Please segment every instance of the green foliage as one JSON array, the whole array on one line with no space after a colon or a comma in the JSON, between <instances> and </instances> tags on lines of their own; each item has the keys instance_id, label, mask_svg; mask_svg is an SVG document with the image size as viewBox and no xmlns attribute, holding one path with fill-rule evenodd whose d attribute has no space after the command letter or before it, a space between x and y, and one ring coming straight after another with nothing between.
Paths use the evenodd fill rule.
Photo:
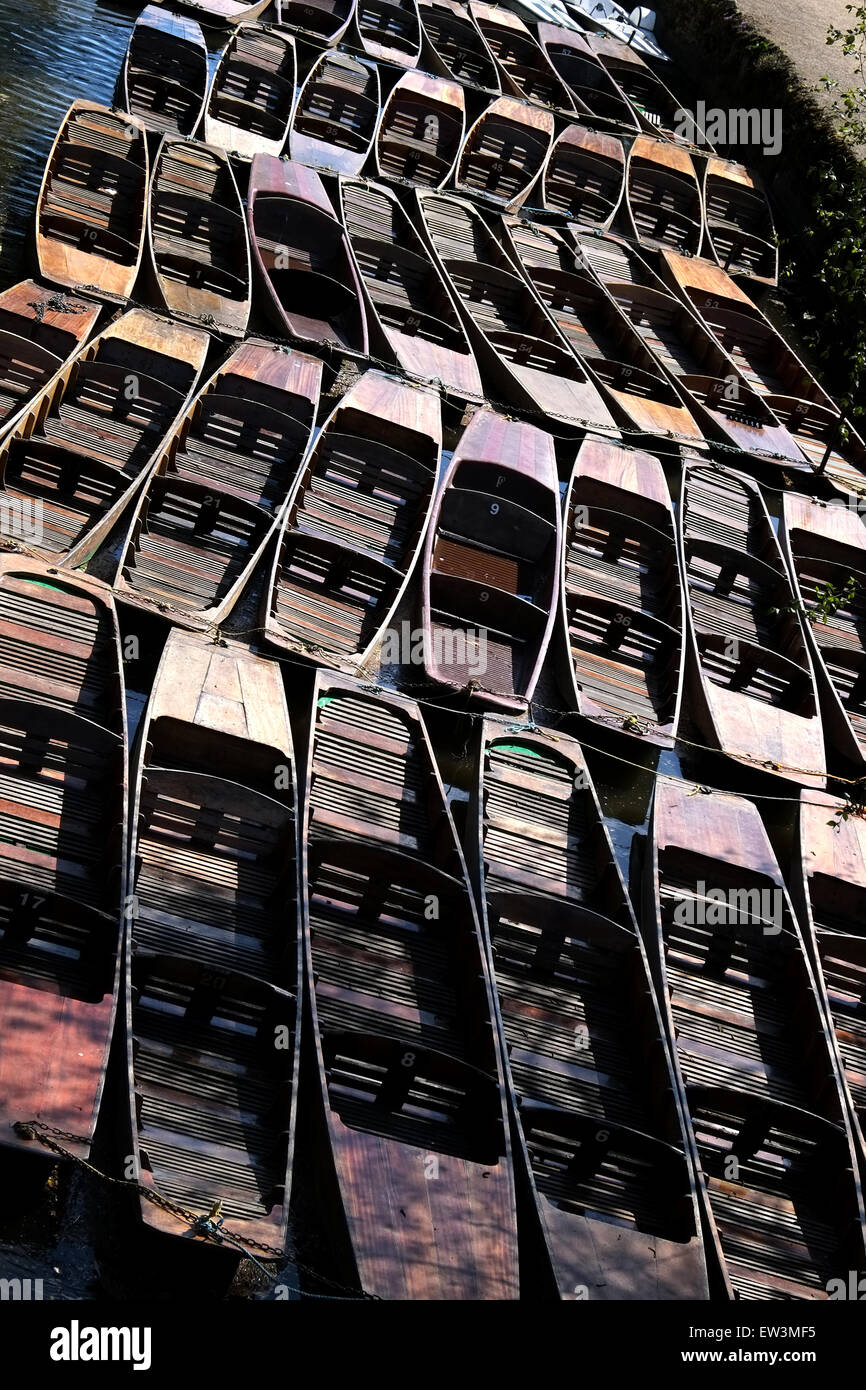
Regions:
<instances>
[{"instance_id":1,"label":"green foliage","mask_svg":"<svg viewBox=\"0 0 866 1390\"><path fill-rule=\"evenodd\" d=\"M852 575L840 590L830 580L817 587L815 601L808 611L807 615L810 622L826 622L837 614L840 608L849 607L858 595L858 586Z\"/></svg>"}]
</instances>

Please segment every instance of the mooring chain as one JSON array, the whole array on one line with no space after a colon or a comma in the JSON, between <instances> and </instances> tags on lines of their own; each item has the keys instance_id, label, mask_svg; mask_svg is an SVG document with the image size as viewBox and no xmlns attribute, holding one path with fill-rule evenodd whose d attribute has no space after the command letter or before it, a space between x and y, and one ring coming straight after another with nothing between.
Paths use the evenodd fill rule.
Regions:
<instances>
[{"instance_id":1,"label":"mooring chain","mask_svg":"<svg viewBox=\"0 0 866 1390\"><path fill-rule=\"evenodd\" d=\"M41 1120L15 1121L13 1128L17 1135L24 1140L35 1140L53 1153L83 1169L108 1185L133 1190L153 1205L186 1221L191 1229L217 1244L229 1244L245 1256L274 1283L278 1275L267 1270L249 1251L254 1250L280 1264L291 1264L301 1272L348 1295L350 1301L366 1300L379 1301L378 1296L363 1290L359 1291L324 1275L280 1249L250 1237L241 1237L224 1225L220 1201L216 1202L207 1215L194 1212L135 1179L121 1179L106 1173L59 1142L88 1145L90 1141L84 1137L47 1124ZM298 1290L302 1297L330 1297L326 1295L315 1295Z\"/></svg>"}]
</instances>

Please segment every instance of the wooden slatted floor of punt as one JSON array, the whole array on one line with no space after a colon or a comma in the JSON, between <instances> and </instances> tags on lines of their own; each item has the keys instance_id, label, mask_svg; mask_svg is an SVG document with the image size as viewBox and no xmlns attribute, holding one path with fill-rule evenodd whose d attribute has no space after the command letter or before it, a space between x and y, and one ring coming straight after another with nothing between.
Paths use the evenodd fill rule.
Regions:
<instances>
[{"instance_id":1,"label":"wooden slatted floor of punt","mask_svg":"<svg viewBox=\"0 0 866 1390\"><path fill-rule=\"evenodd\" d=\"M848 563L812 561L795 557L800 593L809 616L810 628L827 672L862 748L866 748L866 589L866 571L852 569ZM833 610L823 602L829 591L846 595L852 577L855 584L854 593ZM860 563L866 558L861 554Z\"/></svg>"},{"instance_id":2,"label":"wooden slatted floor of punt","mask_svg":"<svg viewBox=\"0 0 866 1390\"><path fill-rule=\"evenodd\" d=\"M137 263L141 241L146 164L141 127L131 127L122 114L87 108L73 111L48 171L39 206L39 231L45 237L129 266Z\"/></svg>"},{"instance_id":3,"label":"wooden slatted floor of punt","mask_svg":"<svg viewBox=\"0 0 866 1390\"><path fill-rule=\"evenodd\" d=\"M186 135L192 134L201 114L208 78L207 52L200 30L196 33L194 28L183 34L169 33L161 26L151 25L145 21L135 26L130 41L125 70L127 109L142 120L150 131Z\"/></svg>"},{"instance_id":4,"label":"wooden slatted floor of punt","mask_svg":"<svg viewBox=\"0 0 866 1390\"><path fill-rule=\"evenodd\" d=\"M458 352L467 352L467 346L453 307L401 208L379 189L367 185L349 184L342 190L345 224L359 270L375 309L384 325Z\"/></svg>"},{"instance_id":5,"label":"wooden slatted floor of punt","mask_svg":"<svg viewBox=\"0 0 866 1390\"><path fill-rule=\"evenodd\" d=\"M496 111L495 106L469 131L459 158L455 178L457 189L486 196L501 204L511 204L533 182L541 170L550 147L552 131L536 130L529 125L514 121Z\"/></svg>"},{"instance_id":6,"label":"wooden slatted floor of punt","mask_svg":"<svg viewBox=\"0 0 866 1390\"><path fill-rule=\"evenodd\" d=\"M130 1057L135 1151L141 1180L189 1210L206 1213L217 1199L237 1234L278 1245L286 1229L297 1078L297 991L300 984L300 936L298 928L297 781L281 676L276 666L236 645L173 629L166 645L142 728L132 865L136 912L130 928ZM143 1219L160 1229L189 1236L183 1221L143 1201Z\"/></svg>"},{"instance_id":7,"label":"wooden slatted floor of punt","mask_svg":"<svg viewBox=\"0 0 866 1390\"><path fill-rule=\"evenodd\" d=\"M250 131L269 139L280 139L284 134L295 94L295 50L286 37L257 28L241 29L235 34L232 48L215 82L208 105L208 117L243 131Z\"/></svg>"},{"instance_id":8,"label":"wooden slatted floor of punt","mask_svg":"<svg viewBox=\"0 0 866 1390\"><path fill-rule=\"evenodd\" d=\"M435 0L419 0L420 17L429 42L449 75L465 83L498 92L500 84L495 65L477 30L461 7L455 6L453 10L447 5L438 5Z\"/></svg>"},{"instance_id":9,"label":"wooden slatted floor of punt","mask_svg":"<svg viewBox=\"0 0 866 1390\"><path fill-rule=\"evenodd\" d=\"M268 1215L283 1202L286 1172L285 1147L274 1140L274 1116L288 1115L292 1049L274 1049L275 1029L294 1025L294 1000L250 978L224 975L218 995L203 981L198 964L159 957L143 950L135 964L132 1024L135 1045L134 1066L143 1182L182 1207L207 1214L218 1197L224 1218L244 1235L277 1238Z\"/></svg>"},{"instance_id":10,"label":"wooden slatted floor of punt","mask_svg":"<svg viewBox=\"0 0 866 1390\"><path fill-rule=\"evenodd\" d=\"M307 798L308 962L313 983L314 1018L322 1049L321 1081L328 1110L328 1127L358 1278L363 1288L386 1297L514 1298L513 1200L495 1042L483 956L465 869L417 707L396 697L376 698L351 681L320 673L315 686ZM431 1189L416 1172L419 1156L436 1154L440 1181Z\"/></svg>"},{"instance_id":11,"label":"wooden slatted floor of punt","mask_svg":"<svg viewBox=\"0 0 866 1390\"><path fill-rule=\"evenodd\" d=\"M358 156L365 155L371 144L379 112L378 87L370 69L347 54L324 54L301 91L292 121L291 148L293 158L301 158L295 144L296 135L338 150L344 149Z\"/></svg>"},{"instance_id":12,"label":"wooden slatted floor of punt","mask_svg":"<svg viewBox=\"0 0 866 1390\"><path fill-rule=\"evenodd\" d=\"M756 493L734 475L718 476L701 467L688 470L683 518L687 592L705 677L714 683L787 710L800 712L810 700L813 682L803 635L798 623L792 590L779 552L772 543L769 520L763 516Z\"/></svg>"},{"instance_id":13,"label":"wooden slatted floor of punt","mask_svg":"<svg viewBox=\"0 0 866 1390\"><path fill-rule=\"evenodd\" d=\"M98 339L91 354L74 364L31 434L13 434L8 442L4 479L6 493L26 505L41 507L40 551L61 556L73 548L125 494L149 462L181 409L196 375L191 346L175 360L137 340L139 327L146 338L148 323L131 323L125 334L126 317L119 323L117 335Z\"/></svg>"},{"instance_id":14,"label":"wooden slatted floor of punt","mask_svg":"<svg viewBox=\"0 0 866 1390\"><path fill-rule=\"evenodd\" d=\"M11 555L0 559L0 1021L4 1038L0 1061L0 1144L33 1149L11 1130L15 1123L35 1116L72 1134L71 1151L86 1159L96 1121L117 998L119 924L125 884L126 794L126 737L120 645L110 593L99 581L69 578L35 560Z\"/></svg>"},{"instance_id":15,"label":"wooden slatted floor of punt","mask_svg":"<svg viewBox=\"0 0 866 1390\"><path fill-rule=\"evenodd\" d=\"M384 58L386 53L379 50L393 51L402 66L415 67L420 48L421 38L417 7L413 0L359 0L356 16L362 44L371 57Z\"/></svg>"},{"instance_id":16,"label":"wooden slatted floor of punt","mask_svg":"<svg viewBox=\"0 0 866 1390\"><path fill-rule=\"evenodd\" d=\"M9 573L0 586L0 698L24 698L83 715L98 722L106 707L120 702L113 628L104 609L79 593L49 579Z\"/></svg>"},{"instance_id":17,"label":"wooden slatted floor of punt","mask_svg":"<svg viewBox=\"0 0 866 1390\"><path fill-rule=\"evenodd\" d=\"M586 473L582 473L580 454L568 496L565 536L564 573L564 612L575 684L582 704L584 698L609 716L642 722L648 729L669 732L677 713L683 638L683 617L678 563L672 517L655 495L645 503L644 512L628 498L623 506L618 502L626 488L597 486L604 458L593 468L593 446L587 446ZM635 467L658 470L658 463L650 456L638 456ZM654 470L646 474L647 489L657 476ZM663 476L658 480L666 492Z\"/></svg>"},{"instance_id":18,"label":"wooden slatted floor of punt","mask_svg":"<svg viewBox=\"0 0 866 1390\"><path fill-rule=\"evenodd\" d=\"M578 743L560 734L510 732L502 722L489 719L483 724L479 778L478 826L489 939L511 1077L518 1103L517 1115L539 1200L539 1212L561 1294L570 1297L574 1279L605 1286L600 1297L699 1297L703 1260L675 1090L632 911Z\"/></svg>"},{"instance_id":19,"label":"wooden slatted floor of punt","mask_svg":"<svg viewBox=\"0 0 866 1390\"><path fill-rule=\"evenodd\" d=\"M438 845L438 826L431 824L425 779L415 744L416 732L396 710L346 688L323 694L317 712L317 733L309 794L310 835L356 836L361 825L365 840L413 855L420 860L433 858ZM455 868L453 856L449 856L449 873Z\"/></svg>"},{"instance_id":20,"label":"wooden slatted floor of punt","mask_svg":"<svg viewBox=\"0 0 866 1390\"><path fill-rule=\"evenodd\" d=\"M811 946L825 983L830 1013L859 1141L861 1174L866 1172L866 925L866 823L857 816L844 817L846 804L842 799L806 790L800 797L799 852L802 865L802 892L798 901L811 932Z\"/></svg>"},{"instance_id":21,"label":"wooden slatted floor of punt","mask_svg":"<svg viewBox=\"0 0 866 1390\"><path fill-rule=\"evenodd\" d=\"M756 808L744 799L717 793L697 797L696 819L689 815L691 790L686 784L658 783L653 814L657 859L658 919L673 1037L724 1265L736 1298L825 1298L827 1281L863 1258L863 1219L851 1166L851 1148L823 1013L783 883ZM720 857L689 847L716 836Z\"/></svg>"},{"instance_id":22,"label":"wooden slatted floor of punt","mask_svg":"<svg viewBox=\"0 0 866 1390\"><path fill-rule=\"evenodd\" d=\"M268 632L272 640L301 650L328 652L335 661L361 659L398 597L423 539L436 485L441 439L438 403L426 391L399 385L378 373L368 373L344 398L324 425L305 464L286 517L268 597Z\"/></svg>"},{"instance_id":23,"label":"wooden slatted floor of punt","mask_svg":"<svg viewBox=\"0 0 866 1390\"><path fill-rule=\"evenodd\" d=\"M572 740L564 740L564 751L558 751L537 740L518 736L492 738L485 748L483 795L483 848L488 892L542 893L560 899L566 898L625 926L633 926L632 916L606 834L589 790L583 795L576 793L575 781L582 769L582 759L572 752ZM485 728L497 728L490 720Z\"/></svg>"},{"instance_id":24,"label":"wooden slatted floor of punt","mask_svg":"<svg viewBox=\"0 0 866 1390\"><path fill-rule=\"evenodd\" d=\"M123 586L153 603L166 603L191 614L213 609L225 600L264 540L288 494L309 437L318 389L320 366L317 359L297 357L299 375L293 387L268 384L268 349L251 340L237 350L238 370L229 363L200 395L180 430L176 449L165 456L140 505L121 561Z\"/></svg>"}]
</instances>

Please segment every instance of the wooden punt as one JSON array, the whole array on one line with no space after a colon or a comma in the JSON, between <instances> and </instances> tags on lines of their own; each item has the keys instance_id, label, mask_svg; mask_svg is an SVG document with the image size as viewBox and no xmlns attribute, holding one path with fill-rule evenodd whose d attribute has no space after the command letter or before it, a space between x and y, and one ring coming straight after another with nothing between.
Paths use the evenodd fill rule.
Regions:
<instances>
[{"instance_id":1,"label":"wooden punt","mask_svg":"<svg viewBox=\"0 0 866 1390\"><path fill-rule=\"evenodd\" d=\"M678 133L683 105L632 47L611 36L593 33L586 36L586 42L628 100L642 129L649 133L686 144L691 143Z\"/></svg>"},{"instance_id":2,"label":"wooden punt","mask_svg":"<svg viewBox=\"0 0 866 1390\"><path fill-rule=\"evenodd\" d=\"M789 574L760 490L752 480L721 467L687 463L683 473L679 519L682 574L686 588L691 664L692 704L690 710L705 739L713 748L753 770L764 769L805 786L824 788L826 771L822 725L813 668Z\"/></svg>"},{"instance_id":3,"label":"wooden punt","mask_svg":"<svg viewBox=\"0 0 866 1390\"><path fill-rule=\"evenodd\" d=\"M149 163L145 128L135 117L83 100L73 102L59 129L46 164L36 208L36 252L40 276L49 282L119 304L130 298L140 267L144 244Z\"/></svg>"},{"instance_id":4,"label":"wooden punt","mask_svg":"<svg viewBox=\"0 0 866 1390\"><path fill-rule=\"evenodd\" d=\"M828 407L811 402L771 393L762 398L768 407L794 440L798 448L817 474L823 474L837 491L857 497L866 495L866 444L862 438L834 407Z\"/></svg>"},{"instance_id":5,"label":"wooden punt","mask_svg":"<svg viewBox=\"0 0 866 1390\"><path fill-rule=\"evenodd\" d=\"M289 133L289 152L292 160L348 177L358 176L369 155L375 135L381 103L379 72L375 64L363 61L346 53L325 51L312 67L298 93Z\"/></svg>"},{"instance_id":6,"label":"wooden punt","mask_svg":"<svg viewBox=\"0 0 866 1390\"><path fill-rule=\"evenodd\" d=\"M495 60L500 76L503 92L520 99L545 106L573 118L578 110L568 88L547 54L520 18L514 13L498 5L489 5L477 0L469 0L469 11Z\"/></svg>"},{"instance_id":7,"label":"wooden punt","mask_svg":"<svg viewBox=\"0 0 866 1390\"><path fill-rule=\"evenodd\" d=\"M624 190L625 172L625 157L621 142L615 137L575 124L566 127L552 145L542 173L541 202L547 211L563 214L574 223L600 231L608 230L619 209Z\"/></svg>"},{"instance_id":8,"label":"wooden punt","mask_svg":"<svg viewBox=\"0 0 866 1390\"><path fill-rule=\"evenodd\" d=\"M417 0L426 50L430 57L433 69L442 75L497 96L501 94L501 83L496 63L484 38L471 18L465 6L453 0Z\"/></svg>"},{"instance_id":9,"label":"wooden punt","mask_svg":"<svg viewBox=\"0 0 866 1390\"><path fill-rule=\"evenodd\" d=\"M133 1176L148 1192L204 1219L216 1204L234 1235L281 1249L286 1234L291 1186L298 1076L297 1007L301 982L297 824L298 796L293 750L282 678L277 666L237 645L175 631L168 638L144 718L134 805L130 879L134 908L128 927L126 1025ZM142 1221L158 1231L201 1241L189 1220L141 1196Z\"/></svg>"},{"instance_id":10,"label":"wooden punt","mask_svg":"<svg viewBox=\"0 0 866 1390\"><path fill-rule=\"evenodd\" d=\"M297 61L294 37L276 26L244 25L234 31L218 63L204 117L204 139L208 145L217 146L243 160L249 160L261 153L279 156L286 142L295 99Z\"/></svg>"},{"instance_id":11,"label":"wooden punt","mask_svg":"<svg viewBox=\"0 0 866 1390\"><path fill-rule=\"evenodd\" d=\"M566 496L560 606L564 653L562 687L568 701L590 725L631 734L658 748L673 748L679 724L684 668L685 612L672 505L661 461L648 453L623 448L611 442L587 439L579 449Z\"/></svg>"},{"instance_id":12,"label":"wooden punt","mask_svg":"<svg viewBox=\"0 0 866 1390\"><path fill-rule=\"evenodd\" d=\"M543 227L508 215L503 220L504 242L567 342L602 391L614 414L627 426L657 434L672 433L701 440L702 433L671 380L605 289L593 278L579 270L573 249L563 233L551 226Z\"/></svg>"},{"instance_id":13,"label":"wooden punt","mask_svg":"<svg viewBox=\"0 0 866 1390\"><path fill-rule=\"evenodd\" d=\"M64 1147L78 1158L88 1159L101 1099L118 996L120 922L126 894L127 747L123 673L118 624L110 590L93 577L63 575L39 562L14 555L0 557L0 740L2 744L2 830L0 852L0 1146L46 1153L13 1126L32 1119L65 1132Z\"/></svg>"},{"instance_id":14,"label":"wooden punt","mask_svg":"<svg viewBox=\"0 0 866 1390\"><path fill-rule=\"evenodd\" d=\"M13 429L28 406L87 340L102 312L102 306L89 300L46 289L30 278L0 293L0 438Z\"/></svg>"},{"instance_id":15,"label":"wooden punt","mask_svg":"<svg viewBox=\"0 0 866 1390\"><path fill-rule=\"evenodd\" d=\"M625 204L633 234L641 245L651 250L659 250L666 247L695 256L699 255L703 236L703 208L700 188L692 159L684 148L640 134L632 145L627 159Z\"/></svg>"},{"instance_id":16,"label":"wooden punt","mask_svg":"<svg viewBox=\"0 0 866 1390\"><path fill-rule=\"evenodd\" d=\"M201 28L194 20L166 12L160 5L148 4L135 22L121 70L121 86L124 109L133 114L149 132L186 136L194 133L204 113L209 85L208 50Z\"/></svg>"},{"instance_id":17,"label":"wooden punt","mask_svg":"<svg viewBox=\"0 0 866 1390\"><path fill-rule=\"evenodd\" d=\"M310 345L335 345L347 351L364 355L368 352L367 324L360 280L349 251L347 239L318 174L312 168L259 153L252 162L247 203L247 211L254 264L270 318L280 331Z\"/></svg>"},{"instance_id":18,"label":"wooden punt","mask_svg":"<svg viewBox=\"0 0 866 1390\"><path fill-rule=\"evenodd\" d=\"M809 471L809 464L792 436L770 408L767 400L752 389L699 316L680 299L665 289L641 259L623 240L600 237L595 245L591 237L575 237L583 264L593 271L682 394L689 409L705 434L717 437L768 465L779 461L787 470Z\"/></svg>"},{"instance_id":19,"label":"wooden punt","mask_svg":"<svg viewBox=\"0 0 866 1390\"><path fill-rule=\"evenodd\" d=\"M193 13L206 26L232 26L256 21L267 9L272 0L252 0L248 4L242 0L156 0L157 4L175 3L178 8Z\"/></svg>"},{"instance_id":20,"label":"wooden punt","mask_svg":"<svg viewBox=\"0 0 866 1390\"><path fill-rule=\"evenodd\" d=\"M820 503L792 492L784 494L782 510L782 539L816 672L826 739L858 775L866 772L866 574L866 526L860 514L844 505Z\"/></svg>"},{"instance_id":21,"label":"wooden punt","mask_svg":"<svg viewBox=\"0 0 866 1390\"><path fill-rule=\"evenodd\" d=\"M132 499L153 458L188 403L211 343L207 333L175 324L145 310L135 309L126 312L84 346L30 403L0 447L0 506L7 543L24 543L29 550L72 567L82 565L94 555Z\"/></svg>"},{"instance_id":22,"label":"wooden punt","mask_svg":"<svg viewBox=\"0 0 866 1390\"><path fill-rule=\"evenodd\" d=\"M403 595L426 534L439 471L442 440L441 410L438 395L372 370L366 373L339 402L319 432L288 503L268 587L263 595L265 640L270 646L353 673L357 671L377 645Z\"/></svg>"},{"instance_id":23,"label":"wooden punt","mask_svg":"<svg viewBox=\"0 0 866 1390\"><path fill-rule=\"evenodd\" d=\"M436 381L462 398L479 401L484 397L480 374L453 295L395 194L385 185L344 180L340 185L341 212L355 267L364 284L371 335L374 328L385 352L391 354L405 373L423 380Z\"/></svg>"},{"instance_id":24,"label":"wooden punt","mask_svg":"<svg viewBox=\"0 0 866 1390\"><path fill-rule=\"evenodd\" d=\"M772 213L763 184L758 175L740 164L713 156L707 159L704 174L703 191L707 245L720 266L732 276L743 278L759 287L777 285L779 256Z\"/></svg>"},{"instance_id":25,"label":"wooden punt","mask_svg":"<svg viewBox=\"0 0 866 1390\"><path fill-rule=\"evenodd\" d=\"M218 628L232 610L276 528L313 430L320 392L323 363L318 359L249 338L235 349L194 398L160 454L137 503L120 555L114 589L124 602L154 612L165 612L179 627Z\"/></svg>"},{"instance_id":26,"label":"wooden punt","mask_svg":"<svg viewBox=\"0 0 866 1390\"><path fill-rule=\"evenodd\" d=\"M371 60L410 69L417 68L421 57L422 35L417 0L357 0L354 13L355 27L363 54Z\"/></svg>"},{"instance_id":27,"label":"wooden punt","mask_svg":"<svg viewBox=\"0 0 866 1390\"><path fill-rule=\"evenodd\" d=\"M515 714L523 713L532 700L555 622L562 532L554 440L534 426L483 410L476 413L462 434L438 493L426 540L422 576L422 618L425 677L471 704Z\"/></svg>"},{"instance_id":28,"label":"wooden punt","mask_svg":"<svg viewBox=\"0 0 866 1390\"><path fill-rule=\"evenodd\" d=\"M197 142L176 140L164 136L157 153L151 186L148 225L152 271L159 300L176 319L205 326L228 338L244 337L251 307L251 274L250 253L242 202L227 153Z\"/></svg>"},{"instance_id":29,"label":"wooden punt","mask_svg":"<svg viewBox=\"0 0 866 1390\"><path fill-rule=\"evenodd\" d=\"M319 48L335 46L342 40L355 16L357 0L282 0L278 11L283 26L295 32L300 40Z\"/></svg>"},{"instance_id":30,"label":"wooden punt","mask_svg":"<svg viewBox=\"0 0 866 1390\"><path fill-rule=\"evenodd\" d=\"M590 117L597 123L631 132L639 132L641 126L627 98L593 50L585 36L557 25L542 22L538 24L538 41L545 55L565 83L578 113Z\"/></svg>"},{"instance_id":31,"label":"wooden punt","mask_svg":"<svg viewBox=\"0 0 866 1390\"><path fill-rule=\"evenodd\" d=\"M507 97L495 99L469 128L460 153L454 177L456 191L512 211L524 203L540 177L554 139L554 120L550 112Z\"/></svg>"},{"instance_id":32,"label":"wooden punt","mask_svg":"<svg viewBox=\"0 0 866 1390\"><path fill-rule=\"evenodd\" d=\"M866 933L866 822L856 815L846 815L848 803L820 792L801 791L797 851L795 864L794 897L813 965L823 978L831 1023L840 1059L840 1071L859 1154L861 1177L866 1174Z\"/></svg>"},{"instance_id":33,"label":"wooden punt","mask_svg":"<svg viewBox=\"0 0 866 1390\"><path fill-rule=\"evenodd\" d=\"M728 1297L740 1299L828 1299L828 1282L864 1267L863 1209L835 1049L826 1020L819 984L813 975L780 871L756 806L741 798L666 779L656 783L647 856L645 919L648 952L686 1105L711 1243Z\"/></svg>"},{"instance_id":34,"label":"wooden punt","mask_svg":"<svg viewBox=\"0 0 866 1390\"><path fill-rule=\"evenodd\" d=\"M418 193L417 200L426 237L437 263L450 286L462 320L485 377L505 397L519 406L568 422L588 421L600 428L613 428L614 422L586 368L574 356L555 321L476 209L466 201L440 193Z\"/></svg>"},{"instance_id":35,"label":"wooden punt","mask_svg":"<svg viewBox=\"0 0 866 1390\"><path fill-rule=\"evenodd\" d=\"M661 256L662 271L676 292L697 312L747 383L757 393L817 404L838 414L832 400L766 317L725 271L713 263L665 251Z\"/></svg>"},{"instance_id":36,"label":"wooden punt","mask_svg":"<svg viewBox=\"0 0 866 1390\"><path fill-rule=\"evenodd\" d=\"M707 1299L707 1276L694 1182L680 1103L640 937L583 754L576 740L544 730L516 733L499 720L483 720L478 779L470 812L471 836L502 1027L503 1054L515 1103L515 1128L553 1281L562 1299Z\"/></svg>"},{"instance_id":37,"label":"wooden punt","mask_svg":"<svg viewBox=\"0 0 866 1390\"><path fill-rule=\"evenodd\" d=\"M413 71L403 74L393 88L381 111L374 146L377 176L393 182L441 189L451 176L465 135L466 122L464 94L460 84Z\"/></svg>"},{"instance_id":38,"label":"wooden punt","mask_svg":"<svg viewBox=\"0 0 866 1390\"><path fill-rule=\"evenodd\" d=\"M320 671L316 680L305 796L304 855L304 930L314 1043L347 1252L343 1280L385 1300L511 1300L517 1297L517 1245L514 1189L502 1070L488 967L466 869L426 729L415 701L389 694L372 695L351 679Z\"/></svg>"}]
</instances>

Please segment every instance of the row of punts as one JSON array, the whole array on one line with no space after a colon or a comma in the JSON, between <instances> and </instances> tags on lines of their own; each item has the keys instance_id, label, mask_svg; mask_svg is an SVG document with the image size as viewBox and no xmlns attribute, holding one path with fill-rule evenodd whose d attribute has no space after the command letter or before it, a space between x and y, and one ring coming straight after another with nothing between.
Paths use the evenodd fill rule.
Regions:
<instances>
[{"instance_id":1,"label":"row of punts","mask_svg":"<svg viewBox=\"0 0 866 1390\"><path fill-rule=\"evenodd\" d=\"M684 697L709 746L755 770L765 769L805 785L826 784L825 742L840 765L861 770L865 758L861 578L866 567L866 526L841 500L785 494L778 537L758 483L741 472L695 455L684 461L676 520L661 460L609 438L588 436L574 454L562 510L555 440L537 426L479 408L460 436L442 477L442 405L433 391L373 370L362 375L316 430L324 364L315 356L247 338L195 392L207 349L207 335L134 308L99 333L38 398L0 446L6 507L37 522L27 549L70 569L88 561L122 522L113 588L121 600L191 629L216 630L225 624L270 547L271 558L260 605L262 640L283 655L356 673L371 668L414 577L425 640L422 677L461 704L521 713L531 704L547 652L558 661L565 702L593 728L619 731L660 749L674 747ZM457 634L483 634L485 669L477 674L478 653ZM139 385L130 398L125 388L131 372Z\"/></svg>"},{"instance_id":2,"label":"row of punts","mask_svg":"<svg viewBox=\"0 0 866 1390\"><path fill-rule=\"evenodd\" d=\"M420 709L412 700L321 669L296 746L279 667L235 642L171 632L129 766L120 642L112 592L98 581L13 556L0 563L4 818L0 980L2 1141L20 1148L32 1143L14 1125L23 1116L79 1136L76 1153L90 1154L114 1019L125 1038L127 1117L144 1221L163 1233L194 1238L181 1213L219 1208L233 1234L277 1248L285 1238L293 1180L301 1051L310 1050L326 1152L339 1192L342 1277L360 1291L388 1298L515 1299L522 1284L566 1298L817 1298L864 1260L862 1015L866 830L861 819L832 820L843 802L803 789L790 893L754 803L667 778L657 783L644 854L625 883L577 740L489 716L480 722L464 857Z\"/></svg>"},{"instance_id":3,"label":"row of punts","mask_svg":"<svg viewBox=\"0 0 866 1390\"><path fill-rule=\"evenodd\" d=\"M292 1243L294 1198L314 1184L334 1279L344 1290L389 1299L819 1299L866 1264L864 1087L866 821L832 791L834 776L862 777L866 760L866 448L758 302L779 274L772 214L758 176L689 143L676 97L633 49L609 36L526 24L504 8L442 0L284 0L279 25L255 24L265 5L189 0L186 19L150 4L135 24L113 107L74 102L51 149L35 218L39 277L0 293L0 517L0 622L0 1147L35 1153L40 1124L58 1130L76 1158L94 1158L98 1120L130 1154L144 1226L192 1246L216 1243L198 1221L218 1211L233 1239L272 1252ZM796 802L797 844L784 872L755 801L662 774L625 874L578 739L655 759L695 735L728 773L781 779ZM378 682L422 690L447 712L471 716L473 782L459 835L422 704ZM171 628L135 739L130 739L118 612L160 619ZM536 724L545 674L555 678L565 723ZM389 639L416 615L421 652L386 658ZM197 21L236 27L215 65ZM250 594L258 606L253 630L229 631Z\"/></svg>"}]
</instances>

